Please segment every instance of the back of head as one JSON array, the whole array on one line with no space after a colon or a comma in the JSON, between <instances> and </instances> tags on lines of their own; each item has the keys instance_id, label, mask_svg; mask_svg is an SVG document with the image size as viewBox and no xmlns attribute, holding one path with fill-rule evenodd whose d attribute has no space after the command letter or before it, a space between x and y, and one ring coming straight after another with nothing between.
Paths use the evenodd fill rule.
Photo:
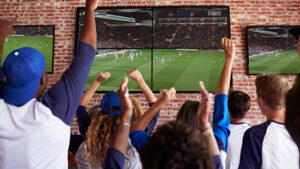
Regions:
<instances>
[{"instance_id":1,"label":"back of head","mask_svg":"<svg viewBox=\"0 0 300 169\"><path fill-rule=\"evenodd\" d=\"M251 106L251 98L245 93L241 91L235 91L231 92L228 98L228 105L229 111L232 117L236 119L241 119L245 118L245 117Z\"/></svg>"},{"instance_id":2,"label":"back of head","mask_svg":"<svg viewBox=\"0 0 300 169\"><path fill-rule=\"evenodd\" d=\"M46 69L46 65L44 57L42 53L33 48L25 47L16 50L10 53L5 60L3 66L3 71L7 81L5 85L3 96L5 102L15 105L21 105L26 103L33 98L34 98L39 88L40 83L41 79L44 74Z\"/></svg>"},{"instance_id":3,"label":"back of head","mask_svg":"<svg viewBox=\"0 0 300 169\"><path fill-rule=\"evenodd\" d=\"M299 73L295 86L290 90L289 90L286 96L286 120L285 124L287 129L298 146L299 149L300 147L300 123L300 103L299 105L300 97L300 75Z\"/></svg>"},{"instance_id":4,"label":"back of head","mask_svg":"<svg viewBox=\"0 0 300 169\"><path fill-rule=\"evenodd\" d=\"M142 163L144 169L164 169L168 168L177 169L213 169L214 167L213 160L209 151L207 142L203 139L201 137L196 130L190 128L185 124L181 122L174 122L174 121L161 126L160 126L154 134L150 138L148 142L142 150L140 154Z\"/></svg>"},{"instance_id":5,"label":"back of head","mask_svg":"<svg viewBox=\"0 0 300 169\"><path fill-rule=\"evenodd\" d=\"M87 131L86 136L86 141L88 152L88 157L91 165L95 167L99 166L99 162L103 168L106 153L109 147L109 145L110 139L116 129L116 128L120 122L120 120L119 116L114 116L104 113L101 111L100 113L96 113L92 116L91 123Z\"/></svg>"},{"instance_id":6,"label":"back of head","mask_svg":"<svg viewBox=\"0 0 300 169\"><path fill-rule=\"evenodd\" d=\"M255 81L257 97L261 97L265 102L268 106L270 108L273 110L277 110L285 108L285 96L287 92L290 88L290 86L286 79L279 77L281 76L275 75L262 75L257 77Z\"/></svg>"},{"instance_id":7,"label":"back of head","mask_svg":"<svg viewBox=\"0 0 300 169\"><path fill-rule=\"evenodd\" d=\"M194 129L198 129L197 115L197 111L200 104L198 101L186 101L181 107L177 115L176 120L176 121L180 121L185 123L190 127Z\"/></svg>"}]
</instances>

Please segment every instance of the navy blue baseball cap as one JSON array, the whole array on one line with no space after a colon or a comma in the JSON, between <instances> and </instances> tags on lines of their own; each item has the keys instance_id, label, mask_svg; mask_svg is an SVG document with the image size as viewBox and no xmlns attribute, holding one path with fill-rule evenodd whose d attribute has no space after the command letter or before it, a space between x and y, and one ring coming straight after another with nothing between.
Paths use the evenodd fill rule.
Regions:
<instances>
[{"instance_id":1,"label":"navy blue baseball cap","mask_svg":"<svg viewBox=\"0 0 300 169\"><path fill-rule=\"evenodd\" d=\"M4 62L3 67L4 74L7 80L5 85L3 98L5 101L7 103L15 105L21 105L26 103L33 98L34 98L38 90L40 83L40 81L46 69L46 63L43 54L34 48L25 47L16 50L10 53L7 57Z\"/></svg>"},{"instance_id":2,"label":"navy blue baseball cap","mask_svg":"<svg viewBox=\"0 0 300 169\"><path fill-rule=\"evenodd\" d=\"M292 35L298 40L300 33L300 27L296 27L291 29L290 28L289 33Z\"/></svg>"},{"instance_id":3,"label":"navy blue baseball cap","mask_svg":"<svg viewBox=\"0 0 300 169\"><path fill-rule=\"evenodd\" d=\"M108 92L104 95L100 104L100 107L104 113L111 115L116 116L120 114L122 110L120 99L116 91L112 91Z\"/></svg>"}]
</instances>

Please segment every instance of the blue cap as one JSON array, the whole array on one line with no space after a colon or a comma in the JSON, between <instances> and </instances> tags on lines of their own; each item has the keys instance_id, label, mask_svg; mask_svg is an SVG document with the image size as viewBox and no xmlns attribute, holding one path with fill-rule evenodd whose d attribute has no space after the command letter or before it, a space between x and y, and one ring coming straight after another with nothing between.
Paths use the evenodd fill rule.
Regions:
<instances>
[{"instance_id":1,"label":"blue cap","mask_svg":"<svg viewBox=\"0 0 300 169\"><path fill-rule=\"evenodd\" d=\"M27 47L25 47L16 50L10 53L5 60L3 66L3 70L7 81L4 89L4 93L3 98L7 103L15 105L21 105L26 103L33 98L34 98L38 90L40 84L40 80L42 77L46 69L46 65L44 57L42 53L35 49Z\"/></svg>"},{"instance_id":2,"label":"blue cap","mask_svg":"<svg viewBox=\"0 0 300 169\"><path fill-rule=\"evenodd\" d=\"M104 95L100 104L100 106L103 112L110 115L116 116L120 114L122 110L121 105L121 103L119 97L116 92L117 91L111 91L109 92L108 92ZM119 111L111 111L112 106L113 107L115 107L119 108Z\"/></svg>"}]
</instances>

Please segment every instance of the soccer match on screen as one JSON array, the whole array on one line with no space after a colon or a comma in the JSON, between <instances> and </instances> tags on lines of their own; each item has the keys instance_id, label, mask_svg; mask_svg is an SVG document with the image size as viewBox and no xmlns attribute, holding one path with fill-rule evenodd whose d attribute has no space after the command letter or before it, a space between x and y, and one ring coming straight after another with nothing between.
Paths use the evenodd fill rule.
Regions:
<instances>
[{"instance_id":1,"label":"soccer match on screen","mask_svg":"<svg viewBox=\"0 0 300 169\"><path fill-rule=\"evenodd\" d=\"M98 72L102 71L107 71L111 73L111 77L98 88L98 91L107 91L119 88L119 84L126 75L126 71L137 69L141 72L145 80L152 90L156 91L174 86L179 91L200 91L196 84L201 80L208 86L208 90L215 91L217 86L217 82L224 64L225 56L220 43L222 37L229 37L228 12L228 8L222 7L215 8L211 7L194 8L190 7L182 8L125 8L101 9L95 10L95 15L97 26L97 45L98 51L95 60L91 69L86 89L90 86ZM84 21L84 11L79 9L78 14L79 16L78 31L81 32ZM139 86L130 80L128 87L132 91L140 91Z\"/></svg>"},{"instance_id":2,"label":"soccer match on screen","mask_svg":"<svg viewBox=\"0 0 300 169\"><path fill-rule=\"evenodd\" d=\"M248 62L249 70L249 74L297 74L300 70L300 61L298 58L297 47L295 43L294 37L287 31L293 27L291 26L259 26L257 27L248 27L247 34L248 32L248 48L249 64Z\"/></svg>"},{"instance_id":3,"label":"soccer match on screen","mask_svg":"<svg viewBox=\"0 0 300 169\"><path fill-rule=\"evenodd\" d=\"M46 63L46 69L48 73L52 73L53 71L53 56L54 27L52 26L15 26L14 29L16 33L7 37L5 41L3 54L4 58L2 60L2 64L8 54L17 49L24 47L31 47L36 49L42 53L44 55Z\"/></svg>"}]
</instances>

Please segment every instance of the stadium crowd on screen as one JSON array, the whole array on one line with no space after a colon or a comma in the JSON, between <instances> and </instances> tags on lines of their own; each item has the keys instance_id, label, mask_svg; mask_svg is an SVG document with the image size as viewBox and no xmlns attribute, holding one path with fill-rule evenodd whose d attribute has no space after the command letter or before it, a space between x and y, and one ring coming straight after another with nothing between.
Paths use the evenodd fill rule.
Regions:
<instances>
[{"instance_id":1,"label":"stadium crowd on screen","mask_svg":"<svg viewBox=\"0 0 300 169\"><path fill-rule=\"evenodd\" d=\"M233 64L235 59L235 42L228 38L222 38L220 44L225 54L225 61L214 96L207 91L202 81L194 85L199 87L199 101L185 101L178 113L176 120L167 123L160 126L154 131L161 109L176 97L176 88L162 89L157 99L143 78L142 74L136 69L126 72L128 76L139 86L149 105L145 112L137 99L129 95L129 90L127 86L129 79L125 77L118 91L111 91L106 93L99 104L87 111L87 107L92 97L102 82L110 78L110 72L99 72L87 90L83 93L90 69L96 54L97 38L94 10L98 7L98 0L86 0L85 19L76 52L71 64L58 82L45 92L48 79L45 60L43 54L34 48L26 47L15 50L7 56L0 71L0 169L42 169L46 168L55 169L77 168L82 169L143 169L252 169L299 169L300 125L300 75L298 75L296 82L292 88L287 80L277 75L259 75L255 80L257 103L261 111L268 121L255 126L246 123L245 118L251 107L251 98L245 93L241 91L229 91ZM14 33L13 26L17 18L11 20L7 19L0 19L0 58L2 58L4 43L7 35ZM294 36L298 52L300 56L300 27L289 30L290 34ZM71 121L76 113L80 134L76 135L70 134Z\"/></svg>"}]
</instances>

